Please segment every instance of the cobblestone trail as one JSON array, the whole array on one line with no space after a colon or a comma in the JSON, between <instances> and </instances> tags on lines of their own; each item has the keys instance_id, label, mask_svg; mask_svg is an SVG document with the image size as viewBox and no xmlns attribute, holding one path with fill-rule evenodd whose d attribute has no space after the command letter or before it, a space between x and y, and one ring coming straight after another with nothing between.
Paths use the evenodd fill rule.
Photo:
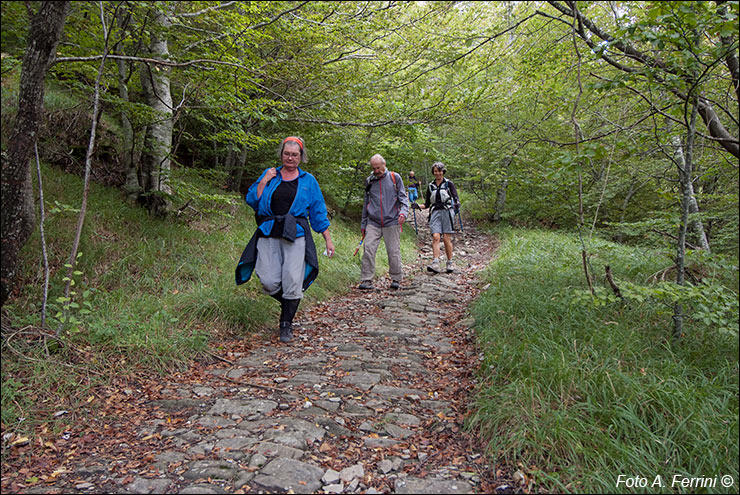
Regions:
<instances>
[{"instance_id":1,"label":"cobblestone trail","mask_svg":"<svg viewBox=\"0 0 740 495\"><path fill-rule=\"evenodd\" d=\"M492 469L462 427L478 360L468 308L478 291L475 273L486 265L492 254L492 241L473 231L455 235L457 272L432 275L424 270L431 257L429 242L420 247L418 262L405 268L407 276L400 290L390 291L388 280L377 282L375 291L364 292L354 289L345 296L298 311L293 342L281 345L274 329L260 337L260 343L246 352L225 353L204 368L201 380L178 380L185 372L162 384L158 397L140 396L135 406L149 409L144 421L134 427L135 438L124 441L101 456L86 458L76 455L55 482L26 489L22 493L280 493L481 493ZM124 428L108 417L106 429ZM132 397L139 392L126 390Z\"/></svg>"}]
</instances>

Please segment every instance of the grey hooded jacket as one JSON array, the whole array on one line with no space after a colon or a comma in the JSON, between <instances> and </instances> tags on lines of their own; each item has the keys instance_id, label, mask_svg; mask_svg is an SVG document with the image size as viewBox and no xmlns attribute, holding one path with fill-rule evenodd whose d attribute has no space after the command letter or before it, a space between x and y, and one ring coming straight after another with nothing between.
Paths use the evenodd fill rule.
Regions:
<instances>
[{"instance_id":1,"label":"grey hooded jacket","mask_svg":"<svg viewBox=\"0 0 740 495\"><path fill-rule=\"evenodd\" d=\"M385 173L379 178L372 175L365 180L365 195L361 225L361 229L365 229L368 223L380 228L398 225L399 214L403 214L407 219L409 211L409 203L407 193L400 175L386 169ZM395 175L395 185L392 179L391 174Z\"/></svg>"}]
</instances>

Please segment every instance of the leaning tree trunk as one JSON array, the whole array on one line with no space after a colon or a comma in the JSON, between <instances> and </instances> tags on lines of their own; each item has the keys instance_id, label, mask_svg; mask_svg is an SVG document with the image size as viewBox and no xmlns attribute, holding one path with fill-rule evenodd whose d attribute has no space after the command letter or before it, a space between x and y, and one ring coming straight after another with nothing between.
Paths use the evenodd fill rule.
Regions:
<instances>
[{"instance_id":1,"label":"leaning tree trunk","mask_svg":"<svg viewBox=\"0 0 740 495\"><path fill-rule=\"evenodd\" d=\"M56 2L48 1L42 3L38 11L31 20L26 50L22 64L17 115L7 148L7 153L2 154L1 208L2 254L0 281L0 305L4 304L8 297L17 272L18 253L28 240L35 227L35 218L31 172L29 162L37 138L43 103L45 77L55 58L57 47L68 11L70 2Z\"/></svg>"},{"instance_id":2,"label":"leaning tree trunk","mask_svg":"<svg viewBox=\"0 0 740 495\"><path fill-rule=\"evenodd\" d=\"M143 184L146 203L153 214L160 216L166 215L171 205L169 198L172 191L169 184L171 165L170 157L172 146L173 118L173 108L170 87L170 69L163 65L145 64L142 68L140 76L143 90L148 104L155 112L155 120L147 126L145 141L145 154L143 158ZM154 21L155 25L159 28L159 32L152 32L150 50L152 58L166 60L169 55L166 37L167 28L172 24L164 12L157 12Z\"/></svg>"}]
</instances>

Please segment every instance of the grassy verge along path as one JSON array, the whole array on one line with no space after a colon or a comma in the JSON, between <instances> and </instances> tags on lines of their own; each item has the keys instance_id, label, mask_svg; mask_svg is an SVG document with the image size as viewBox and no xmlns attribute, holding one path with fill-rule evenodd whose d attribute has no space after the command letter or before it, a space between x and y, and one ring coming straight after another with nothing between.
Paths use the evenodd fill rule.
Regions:
<instances>
[{"instance_id":1,"label":"grassy verge along path","mask_svg":"<svg viewBox=\"0 0 740 495\"><path fill-rule=\"evenodd\" d=\"M657 305L618 302L598 308L584 302L574 303L573 290L585 287L580 255L581 246L576 236L537 231L507 230L500 233L502 243L486 277L491 287L481 295L474 312L485 357L481 371L476 411L469 424L488 438L491 454L522 463L524 473L546 490L576 492L697 492L697 479L693 488L674 485L674 475L679 480L701 478L718 481L708 492L738 493L738 337L720 332L700 322L693 322L682 340L672 342L670 311ZM664 255L597 240L592 245L594 272L604 274L604 264L610 264L617 279L641 283L670 263ZM627 487L626 478L643 477L652 484L659 474L663 483L643 490ZM728 489L721 486L721 476L730 475L736 484Z\"/></svg>"}]
</instances>

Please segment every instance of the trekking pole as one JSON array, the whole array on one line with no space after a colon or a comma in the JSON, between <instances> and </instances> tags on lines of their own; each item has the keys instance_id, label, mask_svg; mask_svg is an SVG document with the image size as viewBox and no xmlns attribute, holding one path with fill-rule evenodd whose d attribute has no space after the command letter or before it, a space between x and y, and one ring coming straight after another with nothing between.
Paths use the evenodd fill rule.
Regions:
<instances>
[{"instance_id":1,"label":"trekking pole","mask_svg":"<svg viewBox=\"0 0 740 495\"><path fill-rule=\"evenodd\" d=\"M457 216L458 215L459 222L461 231L462 232L464 233L463 223L462 222L461 212L458 208Z\"/></svg>"},{"instance_id":2,"label":"trekking pole","mask_svg":"<svg viewBox=\"0 0 740 495\"><path fill-rule=\"evenodd\" d=\"M416 217L415 212L415 208L412 208L414 218L415 232L418 237L418 229Z\"/></svg>"},{"instance_id":3,"label":"trekking pole","mask_svg":"<svg viewBox=\"0 0 740 495\"><path fill-rule=\"evenodd\" d=\"M353 254L353 256L357 255L358 252L363 243L365 235L363 233L363 235Z\"/></svg>"}]
</instances>

